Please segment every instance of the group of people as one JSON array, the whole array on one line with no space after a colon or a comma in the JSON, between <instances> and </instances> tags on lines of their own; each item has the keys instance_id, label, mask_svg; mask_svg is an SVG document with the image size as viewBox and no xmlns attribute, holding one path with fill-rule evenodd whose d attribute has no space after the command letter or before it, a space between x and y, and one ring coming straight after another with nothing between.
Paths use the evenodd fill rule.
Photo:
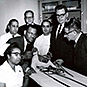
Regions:
<instances>
[{"instance_id":1,"label":"group of people","mask_svg":"<svg viewBox=\"0 0 87 87\"><path fill-rule=\"evenodd\" d=\"M58 67L57 64L60 65L62 65L73 70L86 76L87 76L87 37L81 30L81 21L74 17L70 19L68 17L69 14L66 6L62 5L58 5L55 9L55 16L52 17L53 22L55 21L56 23L52 23L52 21L46 20L48 19L42 21L41 25L38 25L34 23L34 12L30 10L27 10L24 14L25 25L19 27L19 23L18 20L14 19L11 19L8 24L6 30L6 34L2 35L0 38L0 60L2 61L4 58L4 61L3 62L0 62L1 66L0 67L0 83L3 83L0 85L4 85L1 87L27 87L29 83L29 76L32 72L33 73L37 72L36 66L48 66L50 65L54 67ZM57 18L56 19L56 20L53 19Z\"/></svg>"}]
</instances>

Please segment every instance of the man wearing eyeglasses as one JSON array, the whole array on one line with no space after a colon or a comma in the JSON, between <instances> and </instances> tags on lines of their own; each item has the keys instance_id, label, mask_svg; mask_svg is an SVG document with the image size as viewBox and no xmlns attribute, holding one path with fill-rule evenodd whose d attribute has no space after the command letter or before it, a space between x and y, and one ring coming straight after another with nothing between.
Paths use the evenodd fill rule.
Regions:
<instances>
[{"instance_id":1,"label":"man wearing eyeglasses","mask_svg":"<svg viewBox=\"0 0 87 87\"><path fill-rule=\"evenodd\" d=\"M64 36L65 37L69 40L67 41L71 41L71 40L75 42L74 44L73 59L74 68L73 69L78 72L82 74L87 76L87 38L85 34L84 35L82 31L81 33L81 23L78 19L74 18L70 19L70 20L65 28L65 32L66 32Z\"/></svg>"},{"instance_id":2,"label":"man wearing eyeglasses","mask_svg":"<svg viewBox=\"0 0 87 87\"><path fill-rule=\"evenodd\" d=\"M19 34L23 36L24 34L24 30L27 30L29 25L33 25L37 30L37 34L38 36L42 34L42 31L41 26L35 23L34 22L34 12L31 10L26 10L24 14L24 19L26 24L23 25L19 27L18 32Z\"/></svg>"},{"instance_id":3,"label":"man wearing eyeglasses","mask_svg":"<svg viewBox=\"0 0 87 87\"><path fill-rule=\"evenodd\" d=\"M55 10L56 18L58 23L55 25L53 27L51 40L51 44L50 51L52 52L53 56L52 60L53 62L56 61L60 64L64 63L62 64L67 67L72 67L72 56L71 58L72 53L72 49L70 48L72 48L71 43L69 43L64 37L64 32L65 34L64 29L64 27L66 23L68 20L67 21L68 15L68 11L66 6L62 5L57 5L59 6L56 6Z\"/></svg>"},{"instance_id":4,"label":"man wearing eyeglasses","mask_svg":"<svg viewBox=\"0 0 87 87\"><path fill-rule=\"evenodd\" d=\"M25 72L25 68L31 64L31 59L33 55L32 54L32 50L34 42L35 38L36 40L37 34L37 30L33 25L29 25L28 29L24 31L26 32L25 33L24 36L17 37L10 39L9 39L7 43L11 43L9 44L16 42L17 42L21 49L23 53L23 62L21 62L21 65L23 65L23 69ZM27 63L25 66L24 63L25 63L27 62Z\"/></svg>"}]
</instances>

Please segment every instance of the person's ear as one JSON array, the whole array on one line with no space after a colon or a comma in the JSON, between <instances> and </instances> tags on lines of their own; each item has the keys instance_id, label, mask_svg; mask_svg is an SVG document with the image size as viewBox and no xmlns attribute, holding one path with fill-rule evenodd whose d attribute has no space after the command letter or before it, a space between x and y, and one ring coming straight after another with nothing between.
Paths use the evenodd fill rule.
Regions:
<instances>
[{"instance_id":1,"label":"person's ear","mask_svg":"<svg viewBox=\"0 0 87 87\"><path fill-rule=\"evenodd\" d=\"M8 59L10 59L10 56L7 54Z\"/></svg>"},{"instance_id":2,"label":"person's ear","mask_svg":"<svg viewBox=\"0 0 87 87\"><path fill-rule=\"evenodd\" d=\"M9 30L10 28L9 24L8 26L7 26Z\"/></svg>"},{"instance_id":3,"label":"person's ear","mask_svg":"<svg viewBox=\"0 0 87 87\"><path fill-rule=\"evenodd\" d=\"M69 15L69 14L67 11L66 16L67 19Z\"/></svg>"},{"instance_id":4,"label":"person's ear","mask_svg":"<svg viewBox=\"0 0 87 87\"><path fill-rule=\"evenodd\" d=\"M27 31L25 29L24 34L25 36Z\"/></svg>"},{"instance_id":5,"label":"person's ear","mask_svg":"<svg viewBox=\"0 0 87 87\"><path fill-rule=\"evenodd\" d=\"M51 33L53 26L51 24L50 31Z\"/></svg>"}]
</instances>

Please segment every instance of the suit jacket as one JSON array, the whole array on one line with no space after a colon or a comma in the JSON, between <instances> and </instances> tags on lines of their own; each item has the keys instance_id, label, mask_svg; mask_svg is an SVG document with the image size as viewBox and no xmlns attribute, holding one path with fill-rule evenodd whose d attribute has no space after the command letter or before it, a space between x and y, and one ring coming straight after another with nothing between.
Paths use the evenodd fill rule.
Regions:
<instances>
[{"instance_id":1,"label":"suit jacket","mask_svg":"<svg viewBox=\"0 0 87 87\"><path fill-rule=\"evenodd\" d=\"M18 30L18 33L23 36L24 34L24 30L27 30L29 25L25 25L27 24L20 26ZM34 23L35 28L36 26L38 36L42 34L42 31L41 26Z\"/></svg>"},{"instance_id":2,"label":"suit jacket","mask_svg":"<svg viewBox=\"0 0 87 87\"><path fill-rule=\"evenodd\" d=\"M27 51L32 51L33 45L33 43L28 44L25 50L24 49L25 43L24 45L25 41L24 43L24 37L21 36L19 37L12 38L7 41L7 43L11 43L9 44L16 42L19 46L22 52L25 53ZM27 62L28 62L30 66L32 58L31 59L29 58L30 56L28 58L28 55L26 53L25 56L27 58L23 59L23 60L20 65L22 65ZM31 55L32 57L32 54Z\"/></svg>"},{"instance_id":3,"label":"suit jacket","mask_svg":"<svg viewBox=\"0 0 87 87\"><path fill-rule=\"evenodd\" d=\"M20 36L18 37L12 38L7 41L7 43L11 43L9 44L16 42L19 46L22 51L23 52L24 52L24 48L25 44L24 45L25 41L24 43L24 37ZM26 48L25 52L26 51L31 51L33 47L33 43L30 43Z\"/></svg>"},{"instance_id":4,"label":"suit jacket","mask_svg":"<svg viewBox=\"0 0 87 87\"><path fill-rule=\"evenodd\" d=\"M52 52L53 56L52 61L55 61L57 59L63 59L64 60L64 64L63 65L69 68L69 67L72 68L73 63L72 54L73 48L71 47L73 47L72 43L73 44L72 42L67 42L69 41L65 38L64 37L64 32L65 34L64 30L64 28L60 34L59 34L57 39L55 39L56 33L56 32L58 25L55 25L53 28L51 39L51 43L50 50Z\"/></svg>"},{"instance_id":5,"label":"suit jacket","mask_svg":"<svg viewBox=\"0 0 87 87\"><path fill-rule=\"evenodd\" d=\"M87 39L86 35L82 34L79 39L77 43L75 48L74 49L74 69L78 72L83 74L87 76Z\"/></svg>"}]
</instances>

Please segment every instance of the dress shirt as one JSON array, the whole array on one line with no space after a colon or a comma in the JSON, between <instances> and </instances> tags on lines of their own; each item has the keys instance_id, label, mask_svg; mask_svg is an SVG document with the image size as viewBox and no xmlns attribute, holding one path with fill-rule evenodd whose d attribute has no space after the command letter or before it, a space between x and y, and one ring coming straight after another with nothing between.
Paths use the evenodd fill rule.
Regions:
<instances>
[{"instance_id":1,"label":"dress shirt","mask_svg":"<svg viewBox=\"0 0 87 87\"><path fill-rule=\"evenodd\" d=\"M60 27L60 24L59 24L56 31L56 39L57 37L58 31ZM61 23L61 28L59 34L61 33L64 26L64 22L62 25Z\"/></svg>"},{"instance_id":2,"label":"dress shirt","mask_svg":"<svg viewBox=\"0 0 87 87\"><path fill-rule=\"evenodd\" d=\"M34 48L35 46L38 50L40 55L46 55L48 53L50 46L50 40L51 34L47 35L47 36L43 34L41 35L37 38L36 39L34 43Z\"/></svg>"},{"instance_id":3,"label":"dress shirt","mask_svg":"<svg viewBox=\"0 0 87 87\"><path fill-rule=\"evenodd\" d=\"M31 24L27 24L27 26L32 25L34 25L33 21Z\"/></svg>"},{"instance_id":4,"label":"dress shirt","mask_svg":"<svg viewBox=\"0 0 87 87\"><path fill-rule=\"evenodd\" d=\"M24 51L31 51L33 47L33 42L28 42L24 36Z\"/></svg>"},{"instance_id":5,"label":"dress shirt","mask_svg":"<svg viewBox=\"0 0 87 87\"><path fill-rule=\"evenodd\" d=\"M23 71L21 67L22 66L18 66L20 65L15 66L15 72L8 63L6 60L0 67L0 82L7 84L6 85L6 87L22 87L23 83L23 75L24 77Z\"/></svg>"},{"instance_id":6,"label":"dress shirt","mask_svg":"<svg viewBox=\"0 0 87 87\"><path fill-rule=\"evenodd\" d=\"M26 38L24 36L24 52L26 50L27 42Z\"/></svg>"},{"instance_id":7,"label":"dress shirt","mask_svg":"<svg viewBox=\"0 0 87 87\"><path fill-rule=\"evenodd\" d=\"M4 44L11 38L13 38L11 33L9 32L1 36L0 37L0 47ZM21 35L17 34L15 35L13 36L15 37L19 36Z\"/></svg>"},{"instance_id":8,"label":"dress shirt","mask_svg":"<svg viewBox=\"0 0 87 87\"><path fill-rule=\"evenodd\" d=\"M82 33L81 31L75 41L75 43L77 43Z\"/></svg>"},{"instance_id":9,"label":"dress shirt","mask_svg":"<svg viewBox=\"0 0 87 87\"><path fill-rule=\"evenodd\" d=\"M82 33L80 32L75 41L74 48L75 48L78 41Z\"/></svg>"}]
</instances>

